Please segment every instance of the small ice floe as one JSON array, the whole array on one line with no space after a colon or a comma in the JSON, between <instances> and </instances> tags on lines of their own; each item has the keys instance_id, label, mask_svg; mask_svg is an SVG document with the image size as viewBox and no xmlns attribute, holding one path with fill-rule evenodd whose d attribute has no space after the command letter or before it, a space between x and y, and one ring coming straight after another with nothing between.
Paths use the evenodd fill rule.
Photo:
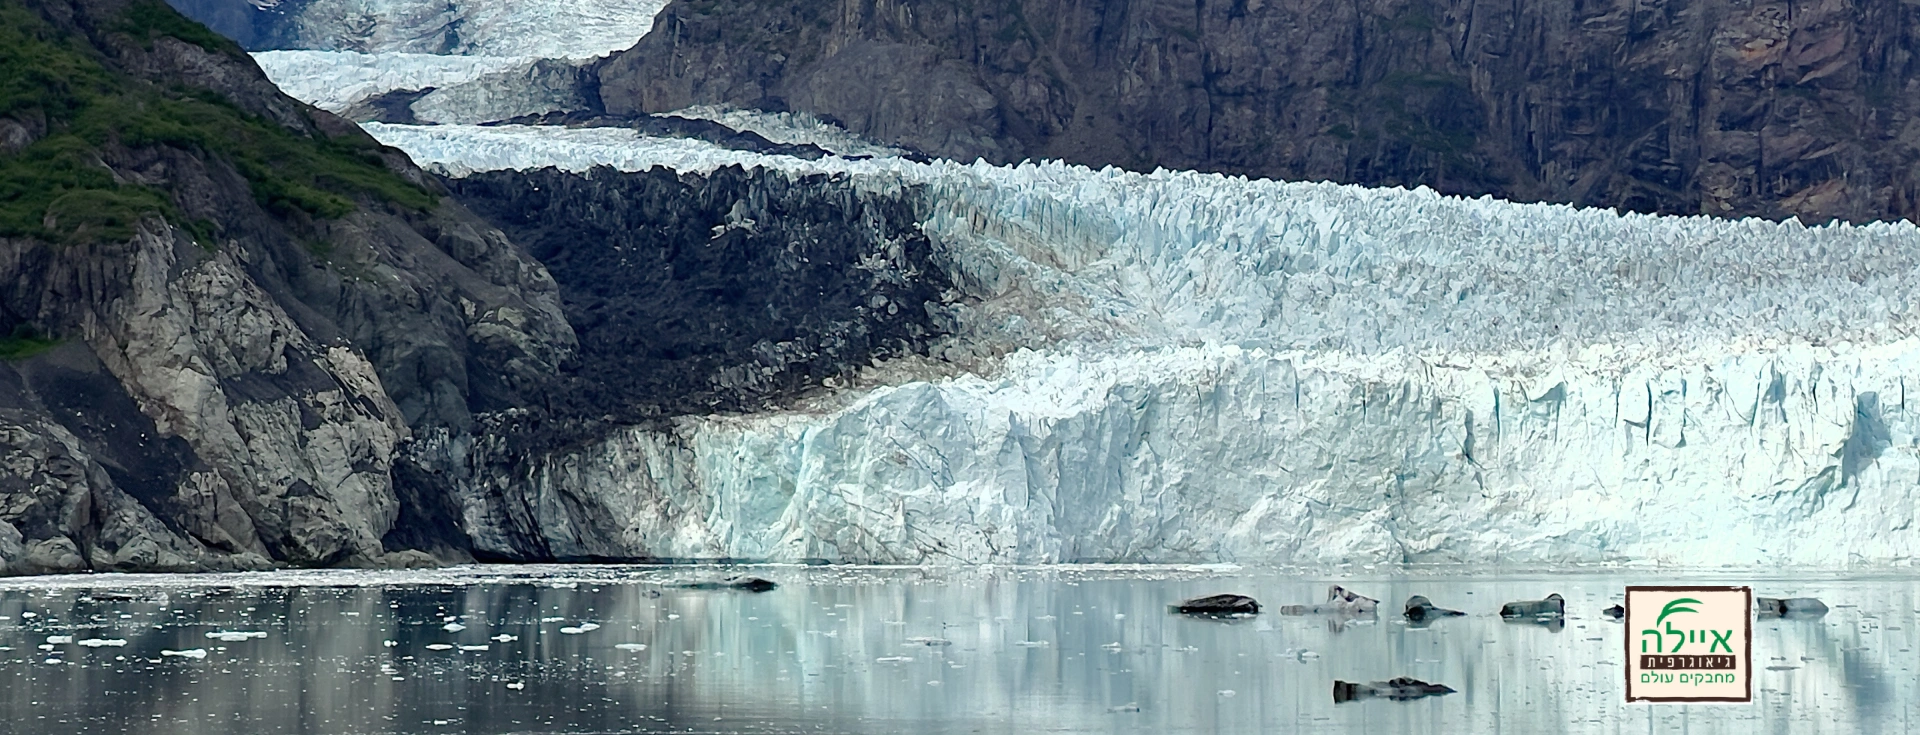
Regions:
<instances>
[{"instance_id":1,"label":"small ice floe","mask_svg":"<svg viewBox=\"0 0 1920 735\"><path fill-rule=\"evenodd\" d=\"M1020 647L1045 647L1050 646L1050 641L1043 641L1023 640L1021 641L1016 641L1013 645Z\"/></svg>"},{"instance_id":2,"label":"small ice floe","mask_svg":"<svg viewBox=\"0 0 1920 735\"><path fill-rule=\"evenodd\" d=\"M916 645L921 645L933 647L950 646L952 642L943 638L927 637L910 637L906 639L906 643Z\"/></svg>"},{"instance_id":3,"label":"small ice floe","mask_svg":"<svg viewBox=\"0 0 1920 735\"><path fill-rule=\"evenodd\" d=\"M426 649L432 651L444 651L453 649L455 647L450 644L445 644L438 643L434 644L429 644L425 646Z\"/></svg>"},{"instance_id":4,"label":"small ice floe","mask_svg":"<svg viewBox=\"0 0 1920 735\"><path fill-rule=\"evenodd\" d=\"M876 663L894 663L909 662L913 661L913 657L901 656L889 656L887 657L879 657L875 659Z\"/></svg>"},{"instance_id":5,"label":"small ice floe","mask_svg":"<svg viewBox=\"0 0 1920 735\"><path fill-rule=\"evenodd\" d=\"M257 638L263 639L268 636L265 632L253 631L212 631L205 634L205 638L226 642L241 642Z\"/></svg>"},{"instance_id":6,"label":"small ice floe","mask_svg":"<svg viewBox=\"0 0 1920 735\"><path fill-rule=\"evenodd\" d=\"M518 636L507 634L499 634L488 639L498 643L507 643L519 640Z\"/></svg>"},{"instance_id":7,"label":"small ice floe","mask_svg":"<svg viewBox=\"0 0 1920 735\"><path fill-rule=\"evenodd\" d=\"M442 629L447 632L454 633L466 630L468 627L457 622L449 622L442 626Z\"/></svg>"},{"instance_id":8,"label":"small ice floe","mask_svg":"<svg viewBox=\"0 0 1920 735\"><path fill-rule=\"evenodd\" d=\"M463 645L459 646L459 649L464 652L488 651L490 647L488 645L483 644L479 645Z\"/></svg>"},{"instance_id":9,"label":"small ice floe","mask_svg":"<svg viewBox=\"0 0 1920 735\"><path fill-rule=\"evenodd\" d=\"M91 648L112 647L123 647L127 645L127 641L123 639L101 639L95 638L78 641L78 645Z\"/></svg>"},{"instance_id":10,"label":"small ice floe","mask_svg":"<svg viewBox=\"0 0 1920 735\"><path fill-rule=\"evenodd\" d=\"M189 649L187 650L163 650L160 654L164 657L175 657L201 660L207 658L207 653L205 649Z\"/></svg>"},{"instance_id":11,"label":"small ice floe","mask_svg":"<svg viewBox=\"0 0 1920 735\"><path fill-rule=\"evenodd\" d=\"M615 649L623 651L636 652L645 651L647 648L646 644L636 643L622 643L614 646Z\"/></svg>"}]
</instances>

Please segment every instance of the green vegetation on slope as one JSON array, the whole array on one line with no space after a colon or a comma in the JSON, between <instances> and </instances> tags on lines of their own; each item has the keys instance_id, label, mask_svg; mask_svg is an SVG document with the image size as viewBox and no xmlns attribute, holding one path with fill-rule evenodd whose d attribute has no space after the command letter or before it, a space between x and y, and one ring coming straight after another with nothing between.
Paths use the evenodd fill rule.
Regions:
<instances>
[{"instance_id":1,"label":"green vegetation on slope","mask_svg":"<svg viewBox=\"0 0 1920 735\"><path fill-rule=\"evenodd\" d=\"M246 177L259 204L281 215L301 212L314 217L337 218L353 211L355 197L365 196L416 209L432 207L434 197L385 168L372 141L305 136L248 113L207 90L164 88L117 72L83 39L59 32L18 0L0 0L0 117L46 121L46 136L14 154L0 154L0 237L25 236L66 243L126 239L142 216L158 213L180 221L169 195L159 189L123 181L104 163L103 150L116 145L128 148L164 146L221 157ZM157 36L172 36L218 53L239 54L237 46L179 15L159 0L136 0L113 27L150 47Z\"/></svg>"},{"instance_id":2,"label":"green vegetation on slope","mask_svg":"<svg viewBox=\"0 0 1920 735\"><path fill-rule=\"evenodd\" d=\"M30 328L22 325L15 327L8 336L0 337L0 361L17 361L32 357L58 345L60 341L42 337Z\"/></svg>"}]
</instances>

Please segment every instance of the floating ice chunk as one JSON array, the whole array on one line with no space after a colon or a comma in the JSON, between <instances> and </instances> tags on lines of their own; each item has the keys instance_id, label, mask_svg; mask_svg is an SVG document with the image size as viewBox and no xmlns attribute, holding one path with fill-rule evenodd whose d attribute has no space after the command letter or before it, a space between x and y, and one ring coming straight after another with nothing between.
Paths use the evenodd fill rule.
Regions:
<instances>
[{"instance_id":1,"label":"floating ice chunk","mask_svg":"<svg viewBox=\"0 0 1920 735\"><path fill-rule=\"evenodd\" d=\"M468 626L455 622L450 622L441 627L442 629L447 632L455 633L466 630Z\"/></svg>"},{"instance_id":2,"label":"floating ice chunk","mask_svg":"<svg viewBox=\"0 0 1920 735\"><path fill-rule=\"evenodd\" d=\"M633 643L623 643L613 646L618 650L633 652L645 651L647 648L647 644Z\"/></svg>"},{"instance_id":3,"label":"floating ice chunk","mask_svg":"<svg viewBox=\"0 0 1920 735\"><path fill-rule=\"evenodd\" d=\"M454 646L450 644L443 644L437 643L435 644L429 644L424 647L428 650L435 651L442 651L454 649Z\"/></svg>"},{"instance_id":4,"label":"floating ice chunk","mask_svg":"<svg viewBox=\"0 0 1920 735\"><path fill-rule=\"evenodd\" d=\"M268 634L258 631L212 631L205 634L205 638L228 642L240 642L257 638L265 638Z\"/></svg>"},{"instance_id":5,"label":"floating ice chunk","mask_svg":"<svg viewBox=\"0 0 1920 735\"><path fill-rule=\"evenodd\" d=\"M54 635L46 637L46 643L55 645L66 644L74 643L74 636L70 635Z\"/></svg>"},{"instance_id":6,"label":"floating ice chunk","mask_svg":"<svg viewBox=\"0 0 1920 735\"><path fill-rule=\"evenodd\" d=\"M127 641L123 639L102 639L94 638L78 641L78 645L91 648L110 647L123 647L127 645Z\"/></svg>"},{"instance_id":7,"label":"floating ice chunk","mask_svg":"<svg viewBox=\"0 0 1920 735\"><path fill-rule=\"evenodd\" d=\"M187 650L163 650L160 654L164 657L175 657L201 660L207 658L207 653L205 649L189 649Z\"/></svg>"},{"instance_id":8,"label":"floating ice chunk","mask_svg":"<svg viewBox=\"0 0 1920 735\"><path fill-rule=\"evenodd\" d=\"M519 640L518 636L507 634L499 634L488 639L498 643L507 643Z\"/></svg>"}]
</instances>

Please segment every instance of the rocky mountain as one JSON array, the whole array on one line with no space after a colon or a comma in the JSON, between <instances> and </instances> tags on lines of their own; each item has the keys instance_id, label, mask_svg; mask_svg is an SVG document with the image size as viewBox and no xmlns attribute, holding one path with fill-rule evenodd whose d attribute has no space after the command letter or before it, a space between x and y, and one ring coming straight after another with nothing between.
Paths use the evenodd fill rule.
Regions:
<instances>
[{"instance_id":1,"label":"rocky mountain","mask_svg":"<svg viewBox=\"0 0 1920 735\"><path fill-rule=\"evenodd\" d=\"M1450 193L1665 213L1859 220L1911 218L1920 212L1920 93L1920 5L1822 0L1554 0L1506 4L1472 0L1011 0L997 4L940 0L679 0L657 17L653 33L600 67L601 94L608 112L661 112L705 104L802 111L838 119L855 133L961 160L1008 162L1041 157L1145 171L1158 167L1385 186L1425 185Z\"/></svg>"},{"instance_id":2,"label":"rocky mountain","mask_svg":"<svg viewBox=\"0 0 1920 735\"><path fill-rule=\"evenodd\" d=\"M742 176L705 181L664 175L627 182L538 181L551 189L605 187L599 215L558 206L568 223L502 219L563 236L537 240L557 272L449 196L444 185L349 123L280 94L239 47L154 0L4 0L0 5L0 328L0 454L0 572L241 569L272 565L407 564L474 558L554 558L536 532L473 539L478 516L516 517L514 468L622 422L723 405L711 385L738 387L731 395L773 401L930 332L924 311L860 321L881 293L915 295L938 284L880 284L848 276L868 246L926 253L891 221L911 218L832 186L797 189ZM793 299L821 297L823 309L800 314ZM508 194L475 192L476 202L507 201ZM753 251L736 266L725 256Z\"/></svg>"}]
</instances>

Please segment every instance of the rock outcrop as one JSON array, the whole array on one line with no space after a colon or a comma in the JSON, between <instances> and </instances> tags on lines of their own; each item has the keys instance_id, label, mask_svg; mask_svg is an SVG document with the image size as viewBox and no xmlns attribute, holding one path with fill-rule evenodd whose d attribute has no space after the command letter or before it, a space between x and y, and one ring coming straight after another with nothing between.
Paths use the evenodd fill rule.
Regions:
<instances>
[{"instance_id":1,"label":"rock outcrop","mask_svg":"<svg viewBox=\"0 0 1920 735\"><path fill-rule=\"evenodd\" d=\"M575 345L551 279L536 261L442 194L437 183L351 125L279 94L241 50L151 0L6 0L8 74L38 63L92 85L67 98L59 81L29 77L43 92L0 99L0 117L35 137L0 159L0 188L15 191L65 173L64 156L79 155L93 166L60 181L66 193L43 203L29 195L7 199L0 251L0 330L14 334L0 346L0 542L5 572L238 569L270 565L413 564L427 548L461 559L466 544L431 514L463 479L419 468L450 464L450 444L421 438L469 434L475 414L525 402Z\"/></svg>"},{"instance_id":2,"label":"rock outcrop","mask_svg":"<svg viewBox=\"0 0 1920 735\"><path fill-rule=\"evenodd\" d=\"M701 0L680 0L661 12L650 35L600 67L601 96L609 113L662 112L706 103L795 110L838 119L854 132L960 160L1016 161L1033 156L1142 170L1158 167L1385 186L1425 185L1449 193L1681 214L1860 220L1911 218L1920 212L1920 136L1916 131L1920 6L1902 3L1571 0L1499 4L1460 0L1235 0L1224 2L1018 0L989 7L941 0Z\"/></svg>"}]
</instances>

